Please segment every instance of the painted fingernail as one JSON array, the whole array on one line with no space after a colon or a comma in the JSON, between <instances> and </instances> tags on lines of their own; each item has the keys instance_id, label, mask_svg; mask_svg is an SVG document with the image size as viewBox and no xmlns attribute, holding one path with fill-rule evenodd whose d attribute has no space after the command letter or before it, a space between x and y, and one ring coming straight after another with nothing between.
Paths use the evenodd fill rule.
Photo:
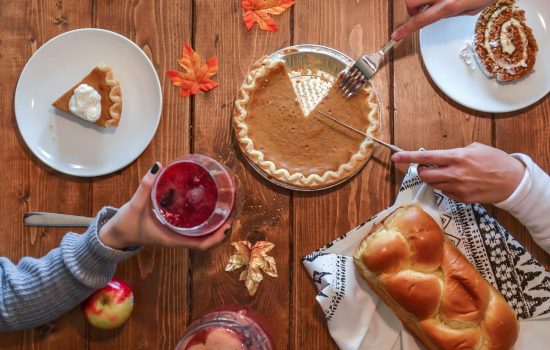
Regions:
<instances>
[{"instance_id":1,"label":"painted fingernail","mask_svg":"<svg viewBox=\"0 0 550 350\"><path fill-rule=\"evenodd\" d=\"M155 163L150 170L151 175L152 174L156 174L158 172L159 168L159 167L158 163Z\"/></svg>"}]
</instances>

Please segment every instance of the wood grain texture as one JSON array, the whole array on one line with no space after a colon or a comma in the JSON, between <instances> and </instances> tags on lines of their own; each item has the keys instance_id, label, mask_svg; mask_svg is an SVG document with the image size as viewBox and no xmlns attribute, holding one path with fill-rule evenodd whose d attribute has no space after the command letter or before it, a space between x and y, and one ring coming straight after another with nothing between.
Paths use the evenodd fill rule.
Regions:
<instances>
[{"instance_id":1,"label":"wood grain texture","mask_svg":"<svg viewBox=\"0 0 550 350\"><path fill-rule=\"evenodd\" d=\"M289 349L289 270L291 263L288 258L290 240L289 219L289 194L268 183L249 166L233 144L230 123L234 99L250 65L263 56L290 44L290 10L275 18L280 30L275 33L267 33L255 27L248 32L242 20L241 0L223 1L195 0L195 48L206 58L216 54L219 59L219 73L213 78L220 83L219 87L206 94L197 95L194 99L193 151L211 156L234 170L242 182L246 198L243 212L235 223L231 234L225 242L205 253L192 252L192 318L196 319L212 308L227 304L236 304L248 306L265 316L271 326L277 349ZM254 297L249 297L244 284L238 281L240 271L229 273L223 270L233 249L228 242L246 239L255 240L265 239L276 244L271 254L277 262L278 278L266 276Z\"/></svg>"},{"instance_id":2,"label":"wood grain texture","mask_svg":"<svg viewBox=\"0 0 550 350\"><path fill-rule=\"evenodd\" d=\"M425 70L420 56L418 34L414 34L395 47L393 52L394 72L394 105L395 109L394 128L394 140L397 145L405 149L414 150L421 148L430 149L445 149L465 146L475 141L491 145L491 114L469 110L455 103L438 89ZM404 0L398 0L394 2L393 16L394 20L393 27L396 28L408 19ZM398 166L396 186L400 185L406 167Z\"/></svg>"},{"instance_id":3,"label":"wood grain texture","mask_svg":"<svg viewBox=\"0 0 550 350\"><path fill-rule=\"evenodd\" d=\"M65 31L91 25L91 7L89 2L68 2L43 0L23 3L11 2L0 2L1 21L7 22L0 24L2 45L1 52L2 91L12 91L2 95L1 111L2 119L2 150L0 157L9 170L3 177L9 181L3 182L4 192L8 194L2 202L0 210L2 214L2 232L10 236L0 249L0 255L8 255L15 263L23 256L40 257L59 245L64 230L49 228L22 228L22 216L25 211L43 211L66 212L78 214L88 214L90 210L89 190L91 182L61 175L50 169L33 156L22 139L17 129L13 112L13 94L18 77L25 63L38 48L55 36ZM27 349L32 345L34 349L82 348L86 346L86 324L78 309L46 325L8 337L0 337L0 349ZM23 341L17 345L4 347L4 342L9 343L22 336ZM53 132L56 124L52 119L51 123Z\"/></svg>"},{"instance_id":4,"label":"wood grain texture","mask_svg":"<svg viewBox=\"0 0 550 350\"><path fill-rule=\"evenodd\" d=\"M309 194L288 192L270 184L254 171L236 149L230 127L234 98L250 64L262 56L292 44L309 43L326 45L340 50L354 58L377 49L388 40L391 30L408 19L403 0L299 0L294 7L275 18L280 31L270 34L256 28L248 32L242 22L241 0L79 0L0 1L0 91L8 92L0 94L0 160L5 166L0 189L5 196L0 202L1 228L0 255L16 261L26 255L41 256L58 245L64 229L23 229L21 218L26 210L43 210L92 215L104 205L119 206L128 200L137 187L141 178L156 160L166 163L190 152L202 153L219 160L238 174L246 194L244 210L225 242L207 252L188 253L185 249L145 249L138 256L119 266L117 276L129 282L137 295L134 313L128 324L116 331L104 332L89 328L78 309L49 324L29 331L0 334L0 350L52 349L168 349L172 350L190 322L213 308L226 304L238 304L250 307L265 316L271 326L277 349L337 349L327 330L323 313L315 301L316 287L302 267L300 258L334 239L391 204L405 168L394 169L389 160L389 152L379 147L360 175L332 190ZM163 90L163 116L154 140L136 162L114 174L89 181L64 176L50 170L32 156L18 133L13 110L13 97L18 77L25 63L40 46L57 34L76 28L90 26L108 29L125 35L145 51L157 70ZM547 135L550 127L550 101L547 97L533 108L501 116L475 112L459 106L440 93L423 69L416 34L399 45L376 77L374 83L381 101L383 120L382 137L406 149L460 147L475 141L492 144L509 152L522 152L530 155L546 172L550 171L550 146ZM279 279L266 276L255 297L249 297L242 282L238 282L239 272L228 273L223 270L232 251L229 242L244 239L266 239L276 244L272 254L278 263ZM167 69L179 69L177 63L183 43L191 43L202 57L219 56L220 69L214 79L221 84L216 90L190 98L181 98L166 76ZM497 218L549 269L550 257L534 244L525 228L507 214L497 210Z\"/></svg>"},{"instance_id":5,"label":"wood grain texture","mask_svg":"<svg viewBox=\"0 0 550 350\"><path fill-rule=\"evenodd\" d=\"M548 130L550 130L550 100L547 96L540 102L534 106L525 110L513 113L502 115L497 115L495 119L495 129L496 147L500 148L509 153L523 153L529 155L545 172L550 173L550 141L548 137ZM524 246L529 252L550 270L550 255L534 243L528 231L514 218L508 213L501 210L497 210L496 215L498 219Z\"/></svg>"},{"instance_id":6,"label":"wood grain texture","mask_svg":"<svg viewBox=\"0 0 550 350\"><path fill-rule=\"evenodd\" d=\"M26 201L21 199L29 192L30 182L30 161L23 148L26 147L22 142L19 134L15 132L16 126L13 110L13 101L15 89L20 72L36 47L35 42L35 36L28 24L31 14L30 5L24 6L18 6L13 2L2 1L0 5L0 13L8 15L0 15L0 72L3 76L0 80L0 90L10 93L0 94L0 132L2 139L0 158L5 166L5 178L10 180L0 182L0 189L4 195L0 205L0 215L4 218L0 222L2 237L0 248L0 255L8 257L15 262L25 255L26 251L31 244L28 236L29 232L21 225L21 218L28 205ZM24 349L25 345L32 344L32 332L15 332L5 336L0 336L0 348L9 350Z\"/></svg>"},{"instance_id":7,"label":"wood grain texture","mask_svg":"<svg viewBox=\"0 0 550 350\"><path fill-rule=\"evenodd\" d=\"M293 252L293 284L292 297L295 310L293 317L293 349L327 349L336 347L329 334L323 313L315 300L317 289L300 262L300 258L340 236L389 205L391 201L391 188L389 160L389 151L377 147L374 155L357 177L334 189L312 194L294 193L293 234L294 247ZM335 0L319 2L312 0L301 0L295 4L294 38L296 44L311 43L324 45L335 48L355 58L378 49L389 40L387 12L388 14L388 2L383 0L365 1L345 1ZM373 81L379 95L383 119L381 138L390 140L391 115L388 108L390 100L391 88L388 64L384 65Z\"/></svg>"},{"instance_id":8,"label":"wood grain texture","mask_svg":"<svg viewBox=\"0 0 550 350\"><path fill-rule=\"evenodd\" d=\"M167 69L178 69L177 61L181 56L182 43L191 41L191 0L170 1L96 1L94 11L94 23L96 27L112 30L126 36L136 43L150 58L157 70L163 91L163 112L160 125L153 141L136 162L119 172L106 177L95 179L93 185L93 208L95 212L105 205L119 206L128 200L136 189L142 177L157 160L166 163L189 152L189 99L179 97L176 90L166 76ZM117 276L129 282L133 288L136 300L132 318L123 328L110 332L100 331L90 328L90 349L172 349L185 330L187 322L187 303L188 253L186 249L146 248L138 256L119 266Z\"/></svg>"}]
</instances>

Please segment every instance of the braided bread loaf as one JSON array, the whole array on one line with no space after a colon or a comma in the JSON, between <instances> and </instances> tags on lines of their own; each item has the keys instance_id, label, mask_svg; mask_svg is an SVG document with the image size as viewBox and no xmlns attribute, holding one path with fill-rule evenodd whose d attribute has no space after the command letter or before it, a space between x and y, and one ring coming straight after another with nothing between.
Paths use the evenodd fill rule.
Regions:
<instances>
[{"instance_id":1,"label":"braided bread loaf","mask_svg":"<svg viewBox=\"0 0 550 350\"><path fill-rule=\"evenodd\" d=\"M430 216L417 206L406 206L396 210L381 223L375 226L354 253L355 264L368 284L395 313L406 327L430 350L447 349L452 350L482 349L487 350L510 349L515 342L519 331L519 323L513 310L498 291L490 285L452 243L446 240L443 231Z\"/></svg>"}]
</instances>

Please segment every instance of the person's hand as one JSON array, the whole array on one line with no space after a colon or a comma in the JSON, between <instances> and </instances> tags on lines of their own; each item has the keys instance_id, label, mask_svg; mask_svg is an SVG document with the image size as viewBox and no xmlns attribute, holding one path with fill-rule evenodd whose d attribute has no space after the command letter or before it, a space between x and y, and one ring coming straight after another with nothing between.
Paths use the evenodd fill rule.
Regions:
<instances>
[{"instance_id":1,"label":"person's hand","mask_svg":"<svg viewBox=\"0 0 550 350\"><path fill-rule=\"evenodd\" d=\"M475 15L497 0L405 0L408 13L412 18L393 32L391 36L393 40L400 40L406 37L422 28L443 18L451 17L461 15ZM420 8L425 5L431 6L421 13L418 13Z\"/></svg>"},{"instance_id":2,"label":"person's hand","mask_svg":"<svg viewBox=\"0 0 550 350\"><path fill-rule=\"evenodd\" d=\"M474 143L466 147L448 150L400 152L393 155L392 160L397 163L419 163L418 171L420 178L434 188L439 190L452 199L467 203L497 203L505 200L512 194L522 180L525 170L525 164L501 150L478 143ZM436 167L425 167L431 165Z\"/></svg>"},{"instance_id":3,"label":"person's hand","mask_svg":"<svg viewBox=\"0 0 550 350\"><path fill-rule=\"evenodd\" d=\"M156 163L151 169L143 178L137 190L129 202L123 205L119 210L101 229L99 233L100 240L106 245L115 249L124 249L132 246L145 245L155 245L169 247L184 247L201 250L205 250L221 242L225 236L225 231L231 227L231 223L227 222L219 229L215 232L207 236L198 238L186 237L178 234L163 225L158 221L153 212L151 201L151 190L155 179L161 167L160 163Z\"/></svg>"}]
</instances>

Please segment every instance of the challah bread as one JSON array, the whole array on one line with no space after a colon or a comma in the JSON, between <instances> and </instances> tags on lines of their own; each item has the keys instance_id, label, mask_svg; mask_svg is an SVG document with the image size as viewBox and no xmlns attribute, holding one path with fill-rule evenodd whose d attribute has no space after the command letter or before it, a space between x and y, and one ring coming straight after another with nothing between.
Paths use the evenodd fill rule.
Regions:
<instances>
[{"instance_id":1,"label":"challah bread","mask_svg":"<svg viewBox=\"0 0 550 350\"><path fill-rule=\"evenodd\" d=\"M515 342L519 331L519 323L513 310L498 291L490 285L453 244L446 240L443 231L431 217L419 207L411 205L399 208L373 228L354 253L354 261L360 272L368 284L395 313L405 326L430 350L467 350L472 349L491 350L510 349Z\"/></svg>"}]
</instances>

